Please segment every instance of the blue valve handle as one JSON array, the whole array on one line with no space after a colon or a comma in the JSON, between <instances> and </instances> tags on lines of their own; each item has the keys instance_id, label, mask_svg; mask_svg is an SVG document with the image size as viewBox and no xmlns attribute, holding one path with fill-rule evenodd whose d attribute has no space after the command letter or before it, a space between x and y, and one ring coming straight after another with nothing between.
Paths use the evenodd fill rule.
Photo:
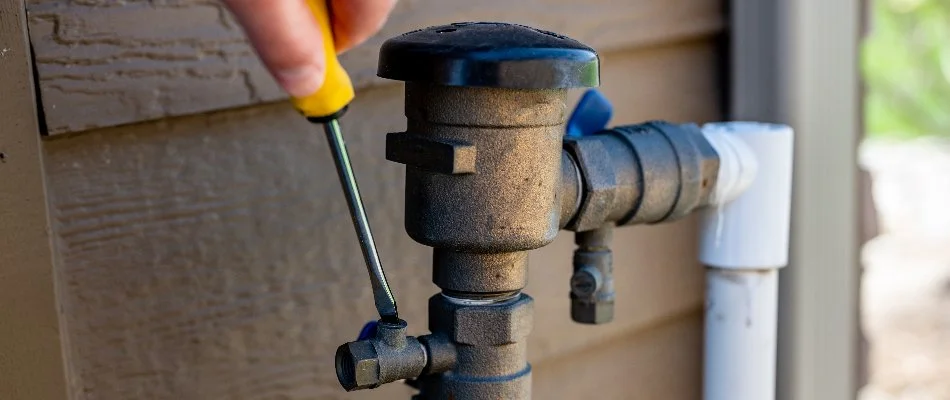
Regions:
<instances>
[{"instance_id":1,"label":"blue valve handle","mask_svg":"<svg viewBox=\"0 0 950 400\"><path fill-rule=\"evenodd\" d=\"M605 128L612 117L612 106L610 102L602 93L595 89L589 89L581 98L571 115L567 123L566 130L567 137L580 137L593 134Z\"/></svg>"},{"instance_id":2,"label":"blue valve handle","mask_svg":"<svg viewBox=\"0 0 950 400\"><path fill-rule=\"evenodd\" d=\"M370 321L365 324L361 330L358 336L357 341L367 340L375 337L378 329L378 322L374 320L375 321Z\"/></svg>"}]
</instances>

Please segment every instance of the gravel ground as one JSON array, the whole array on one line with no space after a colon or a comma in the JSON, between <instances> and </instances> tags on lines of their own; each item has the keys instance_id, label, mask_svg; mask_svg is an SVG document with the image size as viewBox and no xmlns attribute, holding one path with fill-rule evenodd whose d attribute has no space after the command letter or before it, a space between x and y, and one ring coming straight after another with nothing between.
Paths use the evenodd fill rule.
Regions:
<instances>
[{"instance_id":1,"label":"gravel ground","mask_svg":"<svg viewBox=\"0 0 950 400\"><path fill-rule=\"evenodd\" d=\"M867 142L862 147L860 155L862 165L873 176L873 195L878 214L880 235L866 245L862 254L865 269L862 293L863 328L870 344L869 364L870 382L860 393L859 400L950 400L950 141L925 139L908 142Z\"/></svg>"}]
</instances>

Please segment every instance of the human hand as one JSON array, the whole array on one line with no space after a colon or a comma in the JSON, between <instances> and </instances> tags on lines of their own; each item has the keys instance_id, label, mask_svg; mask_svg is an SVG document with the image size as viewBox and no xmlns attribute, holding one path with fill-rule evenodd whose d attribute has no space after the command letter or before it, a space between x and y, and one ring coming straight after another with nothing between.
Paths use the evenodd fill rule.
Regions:
<instances>
[{"instance_id":1,"label":"human hand","mask_svg":"<svg viewBox=\"0 0 950 400\"><path fill-rule=\"evenodd\" d=\"M295 97L304 97L313 94L322 86L325 73L325 61L323 43L319 28L307 5L306 0L223 0L244 29L261 60L283 89ZM341 53L360 44L378 31L386 20L396 0L321 0L330 2L332 26L337 52Z\"/></svg>"}]
</instances>

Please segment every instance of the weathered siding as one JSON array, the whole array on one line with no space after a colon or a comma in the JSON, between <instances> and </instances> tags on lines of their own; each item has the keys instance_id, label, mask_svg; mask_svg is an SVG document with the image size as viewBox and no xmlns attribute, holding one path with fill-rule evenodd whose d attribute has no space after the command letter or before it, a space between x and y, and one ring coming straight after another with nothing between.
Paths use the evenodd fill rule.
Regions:
<instances>
[{"instance_id":1,"label":"weathered siding","mask_svg":"<svg viewBox=\"0 0 950 400\"><path fill-rule=\"evenodd\" d=\"M678 315L669 320L665 320L645 331L634 331L575 353L534 366L534 377L533 398L538 399L609 399L613 400L700 399L702 366L695 355L702 352L702 312L698 307L690 313Z\"/></svg>"},{"instance_id":2,"label":"weathered siding","mask_svg":"<svg viewBox=\"0 0 950 400\"><path fill-rule=\"evenodd\" d=\"M55 134L274 101L283 97L243 39L242 33L218 0L131 0L119 2L108 0L28 0L31 30L45 112L50 133ZM380 34L341 58L359 88L381 83L375 72L379 45L387 38L415 28L457 21L478 20L512 21L568 34L602 51L621 49L665 42L669 40L709 35L722 29L721 0L632 0L622 1L504 0L456 1L436 0L404 0L399 2L392 17Z\"/></svg>"},{"instance_id":3,"label":"weathered siding","mask_svg":"<svg viewBox=\"0 0 950 400\"><path fill-rule=\"evenodd\" d=\"M47 178L58 260L69 383L74 399L166 398L170 399L361 398L403 398L409 391L398 384L367 392L344 394L336 382L332 360L336 345L352 339L364 321L374 316L373 303L356 241L322 133L304 121L286 104L270 104L57 136L45 142ZM677 224L621 229L616 236L617 319L610 325L591 327L570 322L567 292L573 238L565 231L553 245L532 254L528 293L536 298L535 330L530 340L530 357L536 368L534 384L538 399L571 398L610 385L600 398L693 399L699 386L702 288L702 271L696 261L694 222L690 219ZM575 36L615 50L602 53L604 91L616 102L616 124L659 118L683 121L720 118L718 56L713 34L722 22L713 1L691 8L674 1L638 1L584 5L550 0L501 10L499 5L464 6L461 2L403 1L391 31L445 21L506 16ZM363 85L349 114L342 121L383 260L403 312L415 334L425 331L426 300L433 292L429 250L411 241L403 232L403 166L384 161L384 133L404 129L401 85ZM111 125L166 115L98 111L114 105L107 97L87 98L93 117L75 111L47 117L55 129ZM370 74L373 45L351 55L350 67L358 77ZM33 1L33 6L62 16L88 2ZM172 115L233 106L202 100ZM697 29L674 29L647 19L635 7L656 19L665 13L680 16L670 25ZM589 10L603 19L572 25L568 15ZM116 97L138 102L134 84ZM564 21L535 16L537 9L550 9ZM41 81L45 95L58 79L47 74ZM167 86L171 91L200 92L200 88ZM169 8L198 2L166 2ZM146 7L143 2L128 2L124 7ZM171 75L168 84L188 85ZM73 117L88 119L69 127ZM225 79L209 86L230 86Z\"/></svg>"}]
</instances>

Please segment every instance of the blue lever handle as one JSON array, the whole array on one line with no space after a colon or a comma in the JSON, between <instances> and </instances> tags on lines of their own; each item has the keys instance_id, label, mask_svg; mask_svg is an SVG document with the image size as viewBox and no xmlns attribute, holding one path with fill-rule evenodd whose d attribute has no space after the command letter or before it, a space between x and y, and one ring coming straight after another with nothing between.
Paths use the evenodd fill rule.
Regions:
<instances>
[{"instance_id":1,"label":"blue lever handle","mask_svg":"<svg viewBox=\"0 0 950 400\"><path fill-rule=\"evenodd\" d=\"M612 104L602 93L595 89L590 89L581 98L568 120L566 136L571 137L581 137L595 133L605 128L612 117Z\"/></svg>"},{"instance_id":2,"label":"blue lever handle","mask_svg":"<svg viewBox=\"0 0 950 400\"><path fill-rule=\"evenodd\" d=\"M357 341L367 340L375 337L377 332L378 326L378 322L374 320L366 323L361 330L358 336Z\"/></svg>"}]
</instances>

